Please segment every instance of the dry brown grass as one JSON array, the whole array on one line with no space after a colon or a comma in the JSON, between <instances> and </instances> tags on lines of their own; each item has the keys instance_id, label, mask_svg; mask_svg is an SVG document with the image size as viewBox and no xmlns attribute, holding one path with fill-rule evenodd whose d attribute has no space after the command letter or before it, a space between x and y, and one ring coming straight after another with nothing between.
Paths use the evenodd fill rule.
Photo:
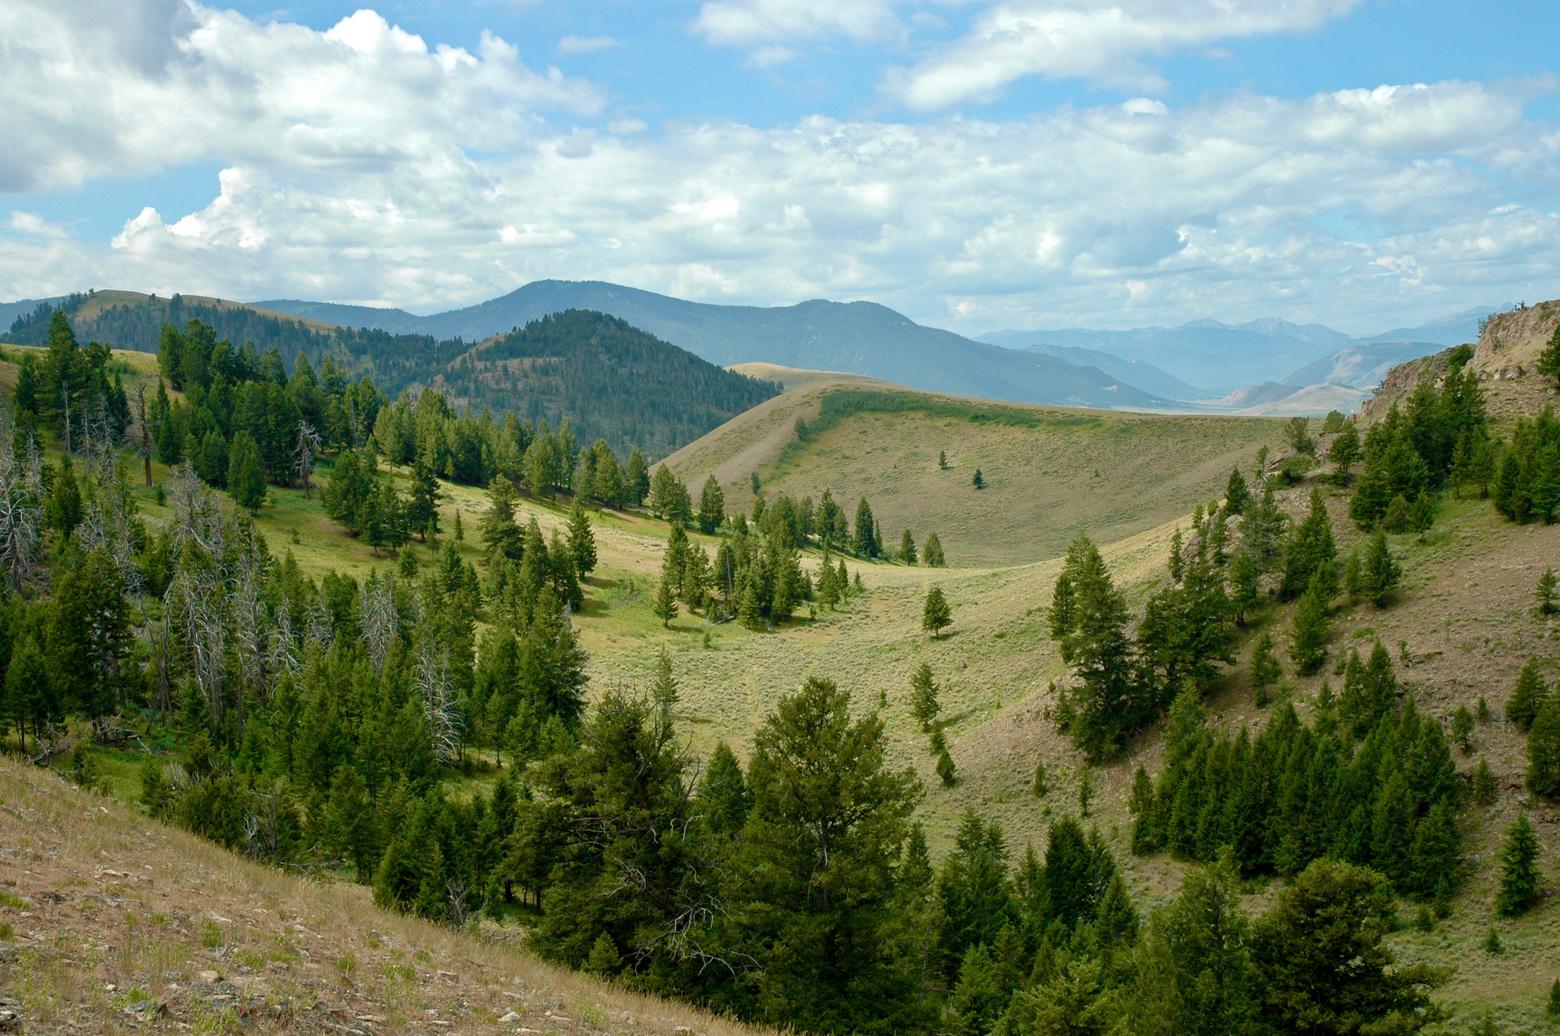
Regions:
<instances>
[{"instance_id":1,"label":"dry brown grass","mask_svg":"<svg viewBox=\"0 0 1560 1036\"><path fill-rule=\"evenodd\" d=\"M891 545L907 527L919 542L936 530L951 561L974 565L1017 564L1057 556L1080 528L1106 543L1137 534L1190 511L1221 492L1231 469L1240 464L1249 470L1260 445L1278 446L1281 424L1276 420L1078 410L977 402L970 416L947 414L947 402L959 407L970 402L883 386L898 397L925 400L929 410L852 414L817 432L806 444L794 444L797 418L815 423L825 396L842 389L863 387L820 376L742 415L672 455L667 462L696 491L710 473L724 486L729 509L751 505L750 474L759 473L765 491L815 498L827 487L852 516L858 498L866 496ZM971 484L974 470L981 469L987 488L978 492ZM939 469L939 451L946 451L949 469ZM1011 423L990 417L1003 412L1014 416Z\"/></svg>"},{"instance_id":2,"label":"dry brown grass","mask_svg":"<svg viewBox=\"0 0 1560 1036\"><path fill-rule=\"evenodd\" d=\"M193 1031L198 1032L363 1032L734 1034L756 1031L683 1006L604 985L587 977L552 968L491 936L467 934L378 910L360 886L310 880L242 859L191 835L148 820L129 807L66 785L54 773L0 760L0 925L0 991L21 1000L25 1032Z\"/></svg>"}]
</instances>

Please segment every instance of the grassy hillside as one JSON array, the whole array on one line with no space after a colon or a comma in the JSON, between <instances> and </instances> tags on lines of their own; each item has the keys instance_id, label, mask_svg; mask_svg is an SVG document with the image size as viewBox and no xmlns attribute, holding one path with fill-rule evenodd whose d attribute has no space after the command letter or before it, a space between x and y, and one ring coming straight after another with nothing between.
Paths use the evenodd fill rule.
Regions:
<instances>
[{"instance_id":1,"label":"grassy hillside","mask_svg":"<svg viewBox=\"0 0 1560 1036\"><path fill-rule=\"evenodd\" d=\"M1249 473L1256 448L1279 437L1275 422L1211 417L1164 417L992 405L817 375L674 455L674 469L695 482L714 470L740 506L753 470L770 490L869 497L891 539L902 524L939 530L954 567L942 570L850 562L866 589L838 612L823 610L765 634L684 614L664 628L649 606L668 527L647 517L606 512L593 518L600 561L575 624L589 656L592 698L617 687L644 688L663 648L679 681L679 731L702 756L721 739L746 758L757 726L777 699L810 676L830 677L852 692L857 712L881 709L892 762L914 767L928 790L920 812L937 859L948 851L961 814L970 809L1001 824L1013 849L1042 845L1049 818L1076 812L1085 771L1095 787L1089 817L1117 853L1144 912L1175 891L1186 865L1167 856L1131 857L1127 797L1136 765L1158 768L1162 734L1152 730L1127 758L1091 772L1055 726L1053 682L1066 673L1044 620L1064 543L1080 528L1094 535L1134 610L1166 577L1165 552L1194 505L1216 495L1236 462ZM1445 919L1426 932L1406 927L1392 938L1401 955L1452 969L1440 996L1459 1014L1456 1032L1491 1008L1502 1033L1546 1032L1540 1012L1560 954L1560 896L1550 895L1520 921L1491 920L1501 834L1519 812L1527 811L1539 828L1545 888L1560 884L1560 815L1523 791L1523 739L1499 717L1518 670L1529 657L1543 658L1551 683L1560 673L1560 622L1531 613L1531 591L1544 567L1560 562L1560 526L1511 526L1481 500L1448 500L1429 534L1391 537L1405 574L1399 599L1383 611L1364 605L1339 609L1326 668L1314 677L1287 679L1283 693L1308 715L1325 679L1336 691L1348 648L1381 641L1391 650L1402 682L1426 713L1442 721L1485 698L1494 719L1475 728L1472 752L1455 754L1462 775L1487 758L1500 784L1496 806L1466 811L1466 875ZM356 976L378 975L363 1014L411 1019L454 1008L422 989L466 980L462 962L483 962L488 950L409 921L376 920L358 888L301 886L320 896L320 907L285 906L308 931L321 930L304 916L372 916L373 937L329 952L354 955ZM339 568L359 575L397 565L346 536L298 491L274 489L256 521L277 555L291 551L311 574ZM38 811L24 815L31 853L79 862L51 889L102 880L100 868L134 872L108 859L135 851L123 841L71 843L67 821ZM908 702L909 674L925 661L941 684L942 720L959 782L943 788ZM1245 674L1256 630L1245 634L1209 703L1216 725L1262 725ZM231 903L227 882L290 883L274 871L223 871L225 856L191 840L191 877L168 878L185 896L210 887L216 902ZM1361 539L1347 516L1347 491L1316 481L1282 492L1281 506L1298 516L1314 483L1323 490L1343 554ZM481 491L445 485L442 523L448 535L459 512L466 534L462 556L477 561ZM154 980L92 973L84 984L61 964L48 973L61 1002L99 1004L103 982L124 989ZM932 584L944 590L955 612L950 635L930 640L921 630L922 603ZM135 795L138 757L104 750L98 759L118 795ZM191 953L200 918L186 919L145 955ZM204 1000L185 1001L187 978L163 979L173 1018L210 1008ZM518 511L551 532L566 521L560 506L526 499ZM221 939L263 956L269 929L226 935L234 922L216 920ZM1293 606L1270 605L1256 618L1285 643ZM0 853L0 878L34 901L46 886L23 885L12 858ZM453 793L493 780L480 760L449 779ZM572 993L541 1001L572 1021L588 1018ZM1052 791L1040 800L1029 791L1035 764L1045 762ZM461 994L477 1032L488 1021L476 992ZM136 488L138 503L151 520L166 516L150 490ZM115 913L109 947L139 938ZM652 1031L632 1005L604 1009L598 1031L627 1010ZM1498 956L1480 948L1493 926L1507 948ZM1254 903L1270 899L1276 881L1246 888ZM529 974L516 965L479 963L488 974ZM979 464L990 486L977 494L967 476ZM181 958L155 974L203 970ZM131 910L139 919L170 910L153 902ZM227 905L208 908L227 919L250 916ZM67 832L55 843L39 832L51 823ZM109 832L131 816L110 806ZM798 416L813 428L804 442L794 436ZM185 837L151 826L165 846ZM937 449L947 449L951 471L937 470Z\"/></svg>"},{"instance_id":2,"label":"grassy hillside","mask_svg":"<svg viewBox=\"0 0 1560 1036\"><path fill-rule=\"evenodd\" d=\"M1134 535L1183 514L1220 493L1233 466L1250 466L1261 445L1278 446L1282 424L1269 420L1071 410L988 403L823 378L800 385L678 451L667 463L694 488L713 472L731 501L744 506L752 499L750 475L758 472L764 490L816 497L826 486L849 507L861 495L868 497L890 543L908 526L919 540L936 529L950 558L969 565L1010 564L1057 556L1080 528L1106 542ZM810 427L806 442L796 440L795 423L801 417ZM987 487L977 492L970 483L979 467ZM938 468L939 450L947 452L948 470Z\"/></svg>"},{"instance_id":3,"label":"grassy hillside","mask_svg":"<svg viewBox=\"0 0 1560 1036\"><path fill-rule=\"evenodd\" d=\"M194 835L147 820L131 807L69 786L46 771L0 758L0 814L6 833L0 852L0 993L15 998L23 1032L191 1031L213 1034L243 1031L686 1034L734 1034L755 1031L670 1002L640 996L544 964L491 933L464 933L377 909L362 886L320 882L241 859Z\"/></svg>"}]
</instances>

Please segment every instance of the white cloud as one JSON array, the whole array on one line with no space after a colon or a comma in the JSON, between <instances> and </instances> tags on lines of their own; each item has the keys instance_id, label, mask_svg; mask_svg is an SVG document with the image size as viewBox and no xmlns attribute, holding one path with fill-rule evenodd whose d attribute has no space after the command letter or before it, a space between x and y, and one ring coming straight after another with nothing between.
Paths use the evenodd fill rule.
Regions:
<instances>
[{"instance_id":1,"label":"white cloud","mask_svg":"<svg viewBox=\"0 0 1560 1036\"><path fill-rule=\"evenodd\" d=\"M565 55L575 55L595 52L615 48L620 44L615 37L601 35L595 36L586 36L566 35L560 39L557 45L558 53Z\"/></svg>"},{"instance_id":2,"label":"white cloud","mask_svg":"<svg viewBox=\"0 0 1560 1036\"><path fill-rule=\"evenodd\" d=\"M789 52L779 45L789 41L814 40L841 37L862 41L886 39L903 31L891 0L847 0L843 2L821 3L816 0L707 0L690 26L694 32L714 44L753 48L756 54L768 53L768 64L774 64L776 55Z\"/></svg>"},{"instance_id":3,"label":"white cloud","mask_svg":"<svg viewBox=\"0 0 1560 1036\"><path fill-rule=\"evenodd\" d=\"M913 108L927 111L994 97L1007 85L1023 77L1078 78L1130 89L1157 91L1165 84L1140 61L1146 57L1205 46L1217 40L1311 30L1357 6L1360 0L1291 0L1282 4L1264 0L1010 0L990 6L976 18L970 32L911 69L896 69L885 79L885 89Z\"/></svg>"},{"instance_id":4,"label":"white cloud","mask_svg":"<svg viewBox=\"0 0 1560 1036\"><path fill-rule=\"evenodd\" d=\"M83 95L84 70L53 68L46 89L17 90L10 67L0 67L8 105L0 109L11 146L0 167L25 184L61 182L213 156L223 168L204 204L123 212L123 229L108 242L83 240L18 206L0 230L0 297L32 297L95 286L256 298L286 296L385 301L422 310L474 302L539 277L603 278L693 297L769 304L811 297L869 298L964 329L1079 322L1170 321L1204 313L1392 323L1489 299L1551 294L1560 230L1553 172L1560 136L1522 114L1534 84L1429 83L1334 91L1292 101L1249 95L1185 106L1143 98L998 122L953 117L910 123L808 117L780 127L659 120L653 130L626 117L591 129L605 99L592 84L524 68L509 45L489 36L473 52L437 46L361 12L326 33L190 8L190 21L166 20L172 48L143 32L133 44L92 37L71 44L103 82ZM62 19L38 16L42 34L72 31ZM118 122L79 99L105 96Z\"/></svg>"},{"instance_id":5,"label":"white cloud","mask_svg":"<svg viewBox=\"0 0 1560 1036\"><path fill-rule=\"evenodd\" d=\"M11 0L0 6L0 34L7 58L0 65L0 140L0 191L17 192L76 185L95 175L144 173L211 156L272 168L305 166L363 171L403 162L435 161L455 146L508 147L520 145L536 130L537 113L555 110L592 114L605 103L601 89L551 69L538 73L525 66L512 44L484 32L475 52L441 45L433 48L369 10L359 10L323 33L294 24L258 24L238 14L171 0L103 3L102 19L87 18L77 5ZM119 34L120 16L130 31Z\"/></svg>"}]
</instances>

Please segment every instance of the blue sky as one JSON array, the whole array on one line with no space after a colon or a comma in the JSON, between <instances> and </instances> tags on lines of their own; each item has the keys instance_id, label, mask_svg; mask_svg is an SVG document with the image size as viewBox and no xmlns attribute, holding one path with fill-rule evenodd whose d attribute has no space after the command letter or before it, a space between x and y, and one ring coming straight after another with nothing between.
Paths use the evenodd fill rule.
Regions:
<instances>
[{"instance_id":1,"label":"blue sky","mask_svg":"<svg viewBox=\"0 0 1560 1036\"><path fill-rule=\"evenodd\" d=\"M1548 50L1560 20L1554 3L1479 5L1430 0L864 0L827 5L799 0L489 0L473 3L189 3L184 0L13 0L0 13L8 60L0 68L0 134L18 144L0 156L0 299L106 286L256 298L283 295L439 309L492 297L537 277L602 278L707 301L778 304L814 297L879 300L923 321L970 333L1002 327L1116 326L1275 315L1363 332L1501 300L1555 296L1560 236L1560 89Z\"/></svg>"}]
</instances>

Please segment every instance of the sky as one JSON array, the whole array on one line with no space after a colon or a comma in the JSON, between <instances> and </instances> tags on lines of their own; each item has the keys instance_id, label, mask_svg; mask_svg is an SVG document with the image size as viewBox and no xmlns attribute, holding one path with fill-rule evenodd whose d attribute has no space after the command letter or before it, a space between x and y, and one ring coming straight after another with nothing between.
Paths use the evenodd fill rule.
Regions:
<instances>
[{"instance_id":1,"label":"sky","mask_svg":"<svg viewBox=\"0 0 1560 1036\"><path fill-rule=\"evenodd\" d=\"M199 4L180 0L4 0L0 15L0 300L110 287L251 299L303 298L438 311L495 297L537 278L602 279L707 302L776 305L816 298L877 300L920 321L969 334L1000 328L1119 327L1277 316L1363 334L1472 307L1560 296L1560 83L1552 56L1560 5L1547 0L809 0L388 0L373 8L328 2Z\"/></svg>"}]
</instances>

